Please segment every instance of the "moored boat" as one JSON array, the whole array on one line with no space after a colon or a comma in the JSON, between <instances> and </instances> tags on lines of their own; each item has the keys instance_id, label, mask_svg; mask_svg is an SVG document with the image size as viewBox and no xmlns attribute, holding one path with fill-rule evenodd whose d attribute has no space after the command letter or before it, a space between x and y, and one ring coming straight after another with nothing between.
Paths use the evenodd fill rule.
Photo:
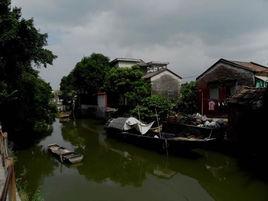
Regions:
<instances>
[{"instance_id":1,"label":"moored boat","mask_svg":"<svg viewBox=\"0 0 268 201\"><path fill-rule=\"evenodd\" d=\"M49 145L48 146L48 151L54 155L62 162L70 163L72 164L81 162L83 159L83 155L80 154L69 150L57 144L51 144Z\"/></svg>"},{"instance_id":2,"label":"moored boat","mask_svg":"<svg viewBox=\"0 0 268 201\"><path fill-rule=\"evenodd\" d=\"M215 142L215 138L200 136L196 136L192 134L186 135L178 133L160 132L153 132L153 129L151 129L153 122L149 124L145 124L136 119L132 117L128 118L124 118L120 117L120 118L111 119L107 123L105 127L107 135L116 138L120 139L126 142L147 148L154 149L161 152L175 152L189 150L196 148L202 147ZM140 129L141 126L144 129Z\"/></svg>"}]
</instances>

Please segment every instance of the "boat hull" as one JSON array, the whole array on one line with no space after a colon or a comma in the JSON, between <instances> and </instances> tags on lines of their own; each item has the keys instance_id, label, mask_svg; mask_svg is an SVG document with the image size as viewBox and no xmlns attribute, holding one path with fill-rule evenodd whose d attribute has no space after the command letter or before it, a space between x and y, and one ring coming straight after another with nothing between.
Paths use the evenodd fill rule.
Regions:
<instances>
[{"instance_id":1,"label":"boat hull","mask_svg":"<svg viewBox=\"0 0 268 201\"><path fill-rule=\"evenodd\" d=\"M80 163L83 159L83 155L76 153L72 151L67 150L67 149L56 144L50 144L52 145L48 145L48 152L55 156L60 162L70 163L71 164Z\"/></svg>"},{"instance_id":2,"label":"boat hull","mask_svg":"<svg viewBox=\"0 0 268 201\"><path fill-rule=\"evenodd\" d=\"M140 135L135 133L127 132L123 132L117 129L111 128L106 128L106 132L107 136L115 138L128 143L148 149L152 149L162 153L168 152L173 153L177 153L181 152L190 151L193 149L197 148L201 148L210 144L214 142L214 139L200 140L197 141L184 138L167 137L168 134L163 133L163 136L159 138L152 137L147 135Z\"/></svg>"}]
</instances>

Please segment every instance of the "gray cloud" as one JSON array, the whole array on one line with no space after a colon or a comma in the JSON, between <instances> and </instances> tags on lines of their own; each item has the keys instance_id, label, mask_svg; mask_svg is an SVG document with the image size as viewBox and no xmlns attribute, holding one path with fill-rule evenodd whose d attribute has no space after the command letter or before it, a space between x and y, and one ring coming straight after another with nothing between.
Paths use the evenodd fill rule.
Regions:
<instances>
[{"instance_id":1,"label":"gray cloud","mask_svg":"<svg viewBox=\"0 0 268 201\"><path fill-rule=\"evenodd\" d=\"M108 0L104 1L96 0L56 0L16 0L12 3L22 8L24 18L34 17L36 26L40 28L42 32L47 32L49 36L49 43L48 48L54 51L59 56L51 68L41 70L41 75L52 84L53 88L57 88L62 76L68 74L81 57L89 55L93 52L100 52L112 58L117 57L135 57L147 60L170 61L170 68L180 75L193 78L218 59L223 58L249 61L253 60L267 65L268 43L268 12L266 12L268 1L260 0L227 0L223 1L217 0L202 0L198 1L190 0L138 0L134 1L128 0Z\"/></svg>"}]
</instances>

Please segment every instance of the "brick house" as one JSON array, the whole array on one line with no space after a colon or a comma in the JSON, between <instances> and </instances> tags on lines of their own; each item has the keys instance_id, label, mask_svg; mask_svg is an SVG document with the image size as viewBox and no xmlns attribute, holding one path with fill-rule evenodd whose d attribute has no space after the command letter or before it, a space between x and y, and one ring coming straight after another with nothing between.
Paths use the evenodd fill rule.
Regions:
<instances>
[{"instance_id":1,"label":"brick house","mask_svg":"<svg viewBox=\"0 0 268 201\"><path fill-rule=\"evenodd\" d=\"M267 87L268 83L268 67L252 62L231 61L223 59L220 59L210 67L204 72L196 78L198 90L199 101L200 111L204 114L211 116L223 116L227 114L226 99L233 95L244 86L262 88Z\"/></svg>"},{"instance_id":2,"label":"brick house","mask_svg":"<svg viewBox=\"0 0 268 201\"><path fill-rule=\"evenodd\" d=\"M149 67L147 72L143 77L143 79L147 80L150 82L151 86L151 94L154 95L160 95L170 99L175 99L179 97L181 85L182 77L181 77L172 71L167 68L161 67L158 68L156 67L153 68Z\"/></svg>"},{"instance_id":3,"label":"brick house","mask_svg":"<svg viewBox=\"0 0 268 201\"><path fill-rule=\"evenodd\" d=\"M157 62L153 61L149 62L144 62L144 61L140 59L120 58L116 58L110 62L112 66L121 68L124 67L128 67L128 68L136 65L140 66L142 68L144 72L144 76L142 78L150 82L151 86L151 91L152 95L160 95L166 97L170 99L174 99L178 98L180 91L182 79L181 77L169 69L167 68L168 62Z\"/></svg>"}]
</instances>

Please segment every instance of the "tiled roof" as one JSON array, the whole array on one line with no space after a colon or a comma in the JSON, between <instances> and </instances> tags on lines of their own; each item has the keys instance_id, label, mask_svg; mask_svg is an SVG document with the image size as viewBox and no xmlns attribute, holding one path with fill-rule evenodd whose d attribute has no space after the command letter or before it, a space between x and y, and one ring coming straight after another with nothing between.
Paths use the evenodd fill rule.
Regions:
<instances>
[{"instance_id":1,"label":"tiled roof","mask_svg":"<svg viewBox=\"0 0 268 201\"><path fill-rule=\"evenodd\" d=\"M245 69L256 73L268 73L268 67L252 62L248 62L234 61L229 61L239 65Z\"/></svg>"},{"instance_id":2,"label":"tiled roof","mask_svg":"<svg viewBox=\"0 0 268 201\"><path fill-rule=\"evenodd\" d=\"M224 59L220 59L210 67L195 79L197 80L202 77L202 76L208 72L213 68L219 63L224 63L234 67L244 69L254 73L257 75L268 75L268 67L266 66L261 65L254 62L250 62L234 61Z\"/></svg>"},{"instance_id":3,"label":"tiled roof","mask_svg":"<svg viewBox=\"0 0 268 201\"><path fill-rule=\"evenodd\" d=\"M110 63L114 63L119 61L134 62L138 62L136 63L142 62L143 63L145 62L141 59L127 58L115 58L115 59L110 62Z\"/></svg>"},{"instance_id":4,"label":"tiled roof","mask_svg":"<svg viewBox=\"0 0 268 201\"><path fill-rule=\"evenodd\" d=\"M181 79L182 79L181 76L178 75L172 71L166 68L164 69L162 69L158 71L152 72L146 74L141 78L146 79L148 79L153 77L165 71L167 71L171 73Z\"/></svg>"}]
</instances>

